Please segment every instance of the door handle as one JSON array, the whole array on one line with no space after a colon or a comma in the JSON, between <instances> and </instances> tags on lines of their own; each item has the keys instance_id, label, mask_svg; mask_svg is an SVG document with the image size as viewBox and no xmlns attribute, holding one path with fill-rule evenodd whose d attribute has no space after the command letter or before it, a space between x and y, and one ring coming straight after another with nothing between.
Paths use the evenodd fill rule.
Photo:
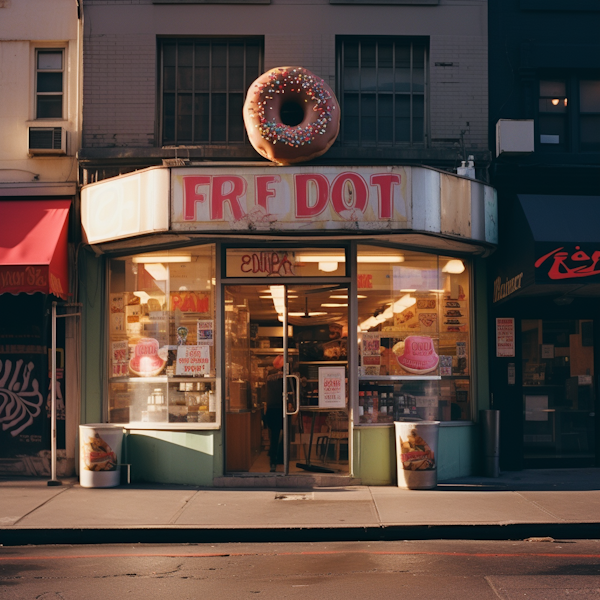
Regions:
<instances>
[{"instance_id":1,"label":"door handle","mask_svg":"<svg viewBox=\"0 0 600 600\"><path fill-rule=\"evenodd\" d=\"M294 374L289 374L291 375L286 375L287 379L291 378L295 379L296 383L296 387L294 395L295 399L295 410L291 412L288 411L287 406L287 400L285 406L285 415L290 416L298 414L300 407L300 400L299 396L300 386L300 380L298 375Z\"/></svg>"}]
</instances>

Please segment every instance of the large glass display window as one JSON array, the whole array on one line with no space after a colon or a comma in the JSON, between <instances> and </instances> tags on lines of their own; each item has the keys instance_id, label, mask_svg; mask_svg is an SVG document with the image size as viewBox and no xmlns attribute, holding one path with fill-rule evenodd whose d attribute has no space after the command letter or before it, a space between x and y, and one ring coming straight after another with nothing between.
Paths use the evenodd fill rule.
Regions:
<instances>
[{"instance_id":1,"label":"large glass display window","mask_svg":"<svg viewBox=\"0 0 600 600\"><path fill-rule=\"evenodd\" d=\"M357 254L358 290L359 391L357 424L364 425L387 423L404 420L433 420L452 421L471 420L471 326L470 265L462 259L410 251L359 245Z\"/></svg>"},{"instance_id":2,"label":"large glass display window","mask_svg":"<svg viewBox=\"0 0 600 600\"><path fill-rule=\"evenodd\" d=\"M109 377L108 420L112 423L133 424L137 427L211 428L219 425L219 406L216 383L215 245L141 254L111 259L109 267L108 326L108 369Z\"/></svg>"}]
</instances>

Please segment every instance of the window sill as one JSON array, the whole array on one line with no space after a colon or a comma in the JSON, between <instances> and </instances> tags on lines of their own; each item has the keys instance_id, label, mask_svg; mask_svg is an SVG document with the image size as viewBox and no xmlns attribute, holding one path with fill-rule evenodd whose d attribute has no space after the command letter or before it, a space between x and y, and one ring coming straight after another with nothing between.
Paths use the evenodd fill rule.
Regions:
<instances>
[{"instance_id":1,"label":"window sill","mask_svg":"<svg viewBox=\"0 0 600 600\"><path fill-rule=\"evenodd\" d=\"M191 423L143 423L128 423L124 424L116 423L111 423L111 425L118 425L123 427L123 429L129 432L134 431L192 431L213 430L217 430L221 428L220 423L199 423L195 424Z\"/></svg>"}]
</instances>

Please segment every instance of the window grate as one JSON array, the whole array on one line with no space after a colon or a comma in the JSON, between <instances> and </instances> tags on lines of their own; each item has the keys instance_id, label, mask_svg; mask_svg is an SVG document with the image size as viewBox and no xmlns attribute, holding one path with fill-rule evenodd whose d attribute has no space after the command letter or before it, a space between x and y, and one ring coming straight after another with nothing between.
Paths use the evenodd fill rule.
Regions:
<instances>
[{"instance_id":1,"label":"window grate","mask_svg":"<svg viewBox=\"0 0 600 600\"><path fill-rule=\"evenodd\" d=\"M248 142L243 123L242 108L248 87L262 73L263 51L263 40L256 38L203 38L185 39L162 39L160 46L161 90L160 135L163 145L243 144Z\"/></svg>"},{"instance_id":2,"label":"window grate","mask_svg":"<svg viewBox=\"0 0 600 600\"><path fill-rule=\"evenodd\" d=\"M371 38L348 37L338 39L338 97L341 106L342 122L341 141L342 145L375 146L393 146L408 145L421 147L427 145L428 136L427 132L428 50L428 40L383 37Z\"/></svg>"}]
</instances>

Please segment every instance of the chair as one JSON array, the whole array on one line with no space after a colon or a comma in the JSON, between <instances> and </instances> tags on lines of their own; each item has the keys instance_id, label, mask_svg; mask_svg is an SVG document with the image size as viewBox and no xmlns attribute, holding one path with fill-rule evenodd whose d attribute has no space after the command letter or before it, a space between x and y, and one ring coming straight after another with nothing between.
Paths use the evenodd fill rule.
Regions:
<instances>
[{"instance_id":1,"label":"chair","mask_svg":"<svg viewBox=\"0 0 600 600\"><path fill-rule=\"evenodd\" d=\"M339 463L340 457L340 448L343 443L349 446L349 427L348 416L345 411L331 411L326 420L329 430L327 438L326 446L323 458L323 462L325 463L329 455L329 447L331 443L335 443L335 461Z\"/></svg>"}]
</instances>

